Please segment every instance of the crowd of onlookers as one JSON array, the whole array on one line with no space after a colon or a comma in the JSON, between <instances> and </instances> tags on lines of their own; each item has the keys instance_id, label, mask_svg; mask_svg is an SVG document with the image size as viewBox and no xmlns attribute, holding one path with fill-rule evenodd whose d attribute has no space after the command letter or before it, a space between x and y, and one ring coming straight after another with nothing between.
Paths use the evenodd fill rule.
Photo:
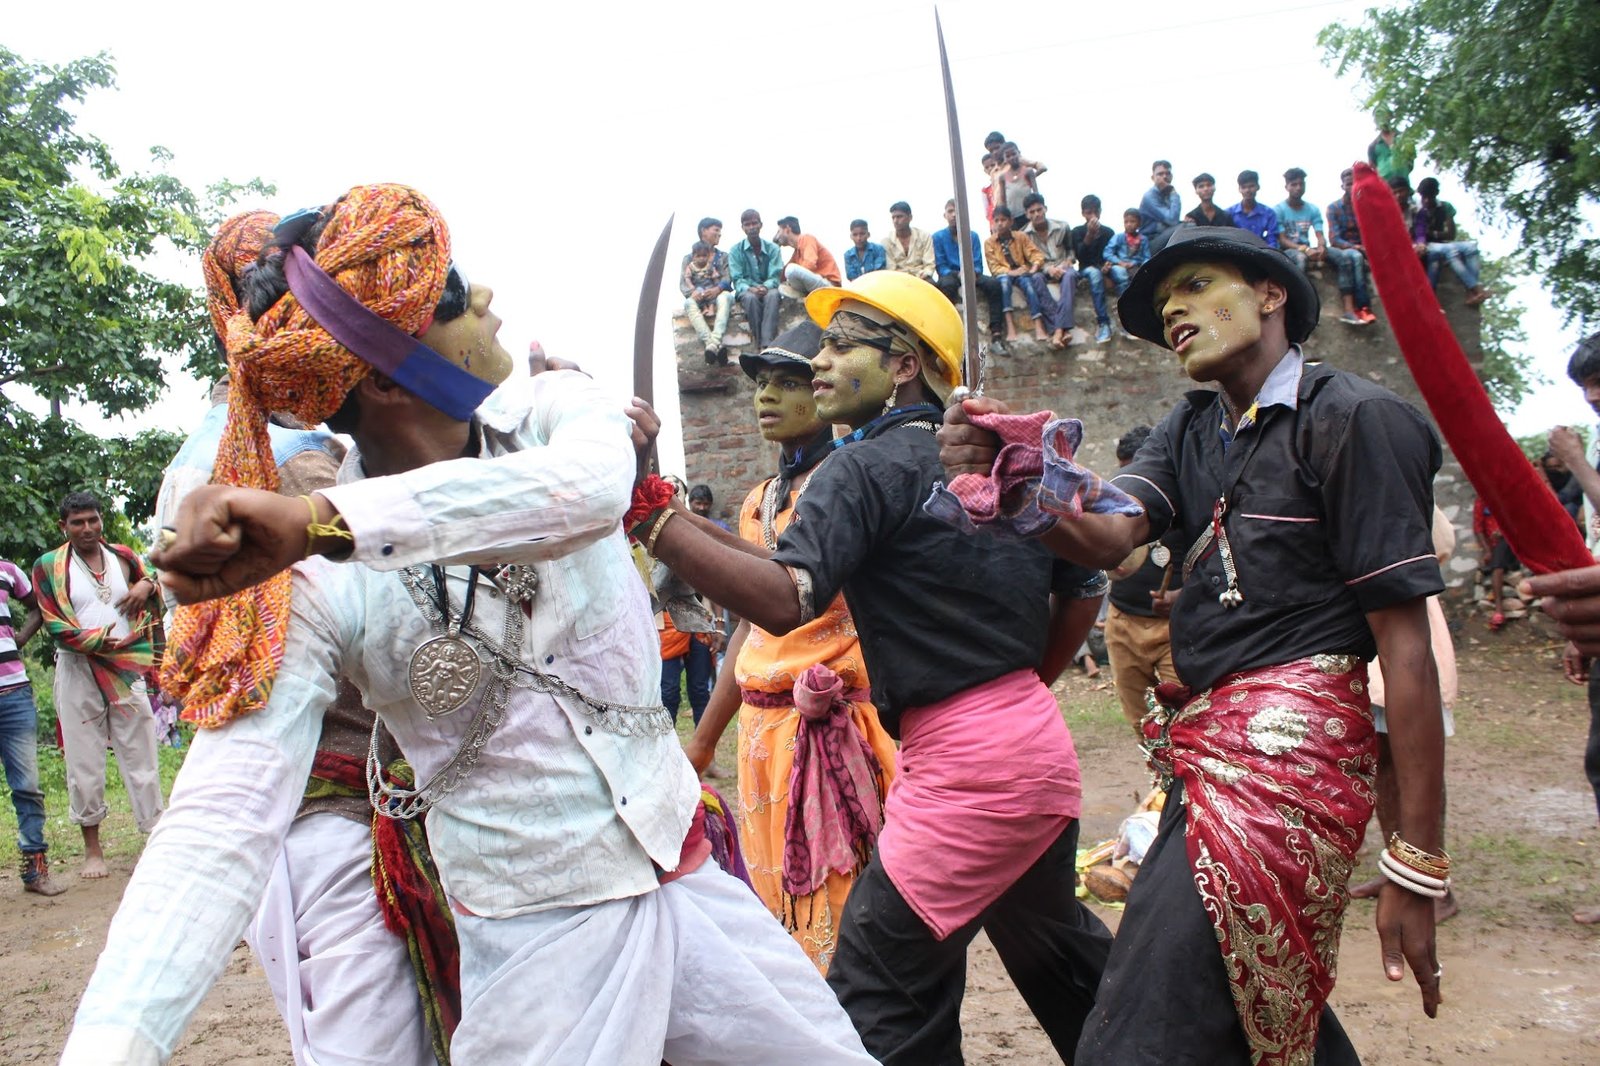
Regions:
<instances>
[{"instance_id":1,"label":"crowd of onlookers","mask_svg":"<svg viewBox=\"0 0 1600 1066\"><path fill-rule=\"evenodd\" d=\"M1284 197L1271 207L1257 199L1262 183L1258 171L1247 169L1236 175L1238 202L1224 208L1215 201L1217 178L1202 171L1191 182L1197 202L1189 211L1173 181L1173 164L1161 158L1151 164L1151 183L1137 203L1121 212L1120 227L1102 223L1103 205L1099 195L1084 195L1078 204L1084 223L1072 227L1050 216L1038 180L1049 169L996 131L985 137L983 206L986 222L973 224L971 252L980 294L987 306L992 351L1019 337L1012 311L1026 311L1036 340L1061 350L1073 342L1074 297L1080 284L1089 291L1096 319L1095 344L1109 341L1113 327L1108 298L1120 293L1173 229L1183 226L1238 227L1254 233L1305 271L1333 267L1342 303L1341 323L1359 327L1375 321L1366 255L1351 199L1353 171L1341 173L1342 195L1323 210L1305 198L1307 173L1297 166L1283 172ZM720 246L723 222L711 216L700 221L697 240L683 261L680 288L686 301L684 310L711 363L725 362L724 336L735 301L743 311L755 346L764 347L776 335L780 300L881 270L904 271L936 284L954 302L959 302L961 287L955 201L945 203L945 225L931 234L913 225L912 209L904 200L889 206L890 232L877 242L866 219L853 219L842 263L792 215L779 219L773 241L763 238L761 213L751 208L740 215L743 237L725 252ZM1396 193L1418 253L1433 284L1447 265L1465 287L1469 307L1487 298L1476 243L1458 235L1453 205L1439 198L1439 182L1430 176L1411 188L1411 158L1386 129L1368 147L1368 159Z\"/></svg>"}]
</instances>

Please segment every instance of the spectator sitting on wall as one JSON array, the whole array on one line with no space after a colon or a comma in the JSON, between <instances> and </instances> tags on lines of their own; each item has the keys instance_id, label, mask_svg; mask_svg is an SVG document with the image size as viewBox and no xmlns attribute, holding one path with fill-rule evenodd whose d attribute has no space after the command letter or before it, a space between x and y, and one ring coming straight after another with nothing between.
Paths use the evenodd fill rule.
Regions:
<instances>
[{"instance_id":1,"label":"spectator sitting on wall","mask_svg":"<svg viewBox=\"0 0 1600 1066\"><path fill-rule=\"evenodd\" d=\"M729 257L735 296L745 314L754 346L758 350L769 345L777 333L780 301L779 286L782 279L782 257L777 245L760 237L762 221L758 211L748 208L741 214L741 226L746 238L733 248Z\"/></svg>"},{"instance_id":2,"label":"spectator sitting on wall","mask_svg":"<svg viewBox=\"0 0 1600 1066\"><path fill-rule=\"evenodd\" d=\"M731 305L731 295L724 287L725 282L730 283L725 257L718 263L715 247L703 240L694 243L680 279L680 290L685 297L684 312L704 348L705 362L715 364L727 361L721 349Z\"/></svg>"},{"instance_id":3,"label":"spectator sitting on wall","mask_svg":"<svg viewBox=\"0 0 1600 1066\"><path fill-rule=\"evenodd\" d=\"M1139 234L1147 240L1153 240L1168 230L1180 224L1182 217L1181 198L1172 184L1172 166L1168 160L1157 160L1152 163L1152 186L1144 193L1137 210L1140 217Z\"/></svg>"},{"instance_id":4,"label":"spectator sitting on wall","mask_svg":"<svg viewBox=\"0 0 1600 1066\"><path fill-rule=\"evenodd\" d=\"M1015 144L998 131L992 131L985 137L984 144L985 151L994 157L996 161L1004 164L1004 149L1007 144ZM1021 157L1020 161L1022 166L1033 171L1036 177L1045 173L1048 169L1046 165L1040 162Z\"/></svg>"},{"instance_id":5,"label":"spectator sitting on wall","mask_svg":"<svg viewBox=\"0 0 1600 1066\"><path fill-rule=\"evenodd\" d=\"M1100 222L1102 205L1098 196L1091 194L1084 196L1080 205L1084 224L1073 228L1069 237L1072 253L1077 262L1079 273L1089 285L1097 322L1096 343L1104 343L1110 339L1110 320L1105 298L1105 252L1113 236L1112 232Z\"/></svg>"},{"instance_id":6,"label":"spectator sitting on wall","mask_svg":"<svg viewBox=\"0 0 1600 1066\"><path fill-rule=\"evenodd\" d=\"M1240 202L1228 209L1237 227L1254 233L1266 241L1269 247L1278 248L1278 219L1274 210L1258 202L1256 198L1260 188L1259 174L1253 170L1243 170L1237 179Z\"/></svg>"},{"instance_id":7,"label":"spectator sitting on wall","mask_svg":"<svg viewBox=\"0 0 1600 1066\"><path fill-rule=\"evenodd\" d=\"M1010 209L1014 220L1025 213L1025 203L1027 196L1038 193L1037 180L1037 171L1023 162L1020 151L1015 143L1008 142L1002 147L1001 157L1002 167L997 176L1003 191L996 204L1003 203Z\"/></svg>"},{"instance_id":8,"label":"spectator sitting on wall","mask_svg":"<svg viewBox=\"0 0 1600 1066\"><path fill-rule=\"evenodd\" d=\"M955 202L952 198L945 206L946 227L933 235L938 287L954 305L961 297L961 254L957 238L957 214ZM984 273L984 257L977 232L969 235L971 251L978 292L986 298L991 338L990 350L998 354L1008 354L1001 335L1008 325L1008 316L1003 308L1001 282ZM975 313L975 309L968 309L968 313Z\"/></svg>"},{"instance_id":9,"label":"spectator sitting on wall","mask_svg":"<svg viewBox=\"0 0 1600 1066\"><path fill-rule=\"evenodd\" d=\"M794 254L783 269L783 281L804 295L819 288L837 286L842 282L837 263L832 255L814 236L802 233L798 219L791 215L779 220L775 244L794 248Z\"/></svg>"},{"instance_id":10,"label":"spectator sitting on wall","mask_svg":"<svg viewBox=\"0 0 1600 1066\"><path fill-rule=\"evenodd\" d=\"M1321 211L1315 205L1304 200L1306 173L1303 169L1296 167L1286 171L1284 175L1287 198L1274 208L1278 223L1278 247L1302 272L1310 265L1325 261L1327 248ZM1311 243L1314 234L1315 248Z\"/></svg>"},{"instance_id":11,"label":"spectator sitting on wall","mask_svg":"<svg viewBox=\"0 0 1600 1066\"><path fill-rule=\"evenodd\" d=\"M1457 239L1454 206L1438 199L1439 184L1436 178L1428 177L1419 182L1416 191L1421 201L1413 220L1414 239L1425 262L1430 283L1436 288L1441 265L1447 263L1469 293L1463 302L1468 306L1477 306L1491 295L1480 283L1481 263L1476 241Z\"/></svg>"},{"instance_id":12,"label":"spectator sitting on wall","mask_svg":"<svg viewBox=\"0 0 1600 1066\"><path fill-rule=\"evenodd\" d=\"M1183 217L1190 223L1200 226L1225 227L1235 227L1236 223L1228 210L1215 205L1214 198L1216 184L1214 176L1205 171L1193 179L1193 186L1200 203Z\"/></svg>"},{"instance_id":13,"label":"spectator sitting on wall","mask_svg":"<svg viewBox=\"0 0 1600 1066\"><path fill-rule=\"evenodd\" d=\"M863 219L855 219L850 224L851 247L845 252L844 261L846 277L852 281L865 273L887 268L887 255L884 246L871 241L868 223Z\"/></svg>"},{"instance_id":14,"label":"spectator sitting on wall","mask_svg":"<svg viewBox=\"0 0 1600 1066\"><path fill-rule=\"evenodd\" d=\"M907 201L898 201L889 207L892 233L884 245L888 269L913 275L930 282L936 282L937 273L932 240L927 233L911 225L912 211Z\"/></svg>"},{"instance_id":15,"label":"spectator sitting on wall","mask_svg":"<svg viewBox=\"0 0 1600 1066\"><path fill-rule=\"evenodd\" d=\"M720 249L720 240L723 228L722 220L712 217L701 218L697 226L697 239L711 246L713 250L713 262L722 272L724 278L723 289L731 293L732 284L728 263L728 254ZM693 251L683 257L682 266L687 267Z\"/></svg>"},{"instance_id":16,"label":"spectator sitting on wall","mask_svg":"<svg viewBox=\"0 0 1600 1066\"><path fill-rule=\"evenodd\" d=\"M1054 299L1054 313L1046 315L1046 327L1050 332L1050 345L1057 349L1065 348L1070 341L1073 319L1075 291L1077 276L1068 228L1061 222L1047 217L1047 206L1042 195L1033 192L1024 201L1026 223L1020 230L1044 256L1042 292L1048 297L1048 284L1054 282L1060 286L1060 296Z\"/></svg>"},{"instance_id":17,"label":"spectator sitting on wall","mask_svg":"<svg viewBox=\"0 0 1600 1066\"><path fill-rule=\"evenodd\" d=\"M1137 208L1128 208L1123 213L1124 230L1113 237L1105 252L1108 273L1119 295L1125 292L1132 276L1150 258L1149 241L1140 231L1141 215Z\"/></svg>"},{"instance_id":18,"label":"spectator sitting on wall","mask_svg":"<svg viewBox=\"0 0 1600 1066\"><path fill-rule=\"evenodd\" d=\"M1015 340L1016 332L1009 313L1012 308L1012 291L1019 288L1025 297L1037 340L1048 340L1043 321L1045 301L1053 315L1056 308L1043 279L1044 256L1030 240L1013 232L1014 219L1011 210L1003 204L995 208L994 234L983 243L985 261L990 271L1000 282L1002 289L1002 307L1005 319L1005 340Z\"/></svg>"},{"instance_id":19,"label":"spectator sitting on wall","mask_svg":"<svg viewBox=\"0 0 1600 1066\"><path fill-rule=\"evenodd\" d=\"M992 229L993 210L1004 199L1004 185L1002 175L1004 165L998 153L991 153L984 156L980 162L987 182L983 189L986 220Z\"/></svg>"},{"instance_id":20,"label":"spectator sitting on wall","mask_svg":"<svg viewBox=\"0 0 1600 1066\"><path fill-rule=\"evenodd\" d=\"M1352 325L1365 325L1377 320L1371 310L1365 253L1352 202L1353 170L1347 167L1341 174L1343 197L1327 206L1328 259L1335 265L1344 311L1340 321Z\"/></svg>"}]
</instances>

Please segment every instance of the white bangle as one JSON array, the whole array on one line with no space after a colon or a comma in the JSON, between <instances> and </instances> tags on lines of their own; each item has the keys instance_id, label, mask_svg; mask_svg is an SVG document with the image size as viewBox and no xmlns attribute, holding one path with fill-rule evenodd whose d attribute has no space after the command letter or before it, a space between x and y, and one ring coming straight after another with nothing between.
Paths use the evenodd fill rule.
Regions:
<instances>
[{"instance_id":1,"label":"white bangle","mask_svg":"<svg viewBox=\"0 0 1600 1066\"><path fill-rule=\"evenodd\" d=\"M1380 855L1379 864L1380 871L1392 882L1409 891L1433 899L1442 899L1449 893L1449 881L1428 877L1410 870L1391 858L1385 851ZM1425 885L1425 881L1435 883Z\"/></svg>"},{"instance_id":2,"label":"white bangle","mask_svg":"<svg viewBox=\"0 0 1600 1066\"><path fill-rule=\"evenodd\" d=\"M1440 878L1422 872L1395 857L1393 853L1386 850L1380 857L1380 865L1388 865L1398 874L1413 882L1430 888L1439 889L1448 888L1449 882L1447 878Z\"/></svg>"}]
</instances>

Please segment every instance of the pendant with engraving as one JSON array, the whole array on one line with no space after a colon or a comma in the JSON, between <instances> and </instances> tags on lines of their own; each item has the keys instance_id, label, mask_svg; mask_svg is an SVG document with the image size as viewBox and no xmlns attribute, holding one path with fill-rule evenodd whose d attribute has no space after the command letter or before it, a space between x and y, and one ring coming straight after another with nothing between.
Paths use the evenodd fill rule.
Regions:
<instances>
[{"instance_id":1,"label":"pendant with engraving","mask_svg":"<svg viewBox=\"0 0 1600 1066\"><path fill-rule=\"evenodd\" d=\"M113 596L111 588L107 585L97 585L96 590L96 596L100 602L108 604L112 602Z\"/></svg>"},{"instance_id":2,"label":"pendant with engraving","mask_svg":"<svg viewBox=\"0 0 1600 1066\"><path fill-rule=\"evenodd\" d=\"M1237 588L1229 587L1218 596L1218 601L1224 608L1231 609L1241 606L1244 601L1242 594Z\"/></svg>"},{"instance_id":3,"label":"pendant with engraving","mask_svg":"<svg viewBox=\"0 0 1600 1066\"><path fill-rule=\"evenodd\" d=\"M1157 566L1165 568L1169 563L1171 559L1171 550L1164 544L1157 544L1150 549L1149 557Z\"/></svg>"},{"instance_id":4,"label":"pendant with engraving","mask_svg":"<svg viewBox=\"0 0 1600 1066\"><path fill-rule=\"evenodd\" d=\"M470 643L453 634L432 637L419 646L409 659L408 682L413 696L430 720L453 714L466 704L475 692L482 673L482 664Z\"/></svg>"}]
</instances>

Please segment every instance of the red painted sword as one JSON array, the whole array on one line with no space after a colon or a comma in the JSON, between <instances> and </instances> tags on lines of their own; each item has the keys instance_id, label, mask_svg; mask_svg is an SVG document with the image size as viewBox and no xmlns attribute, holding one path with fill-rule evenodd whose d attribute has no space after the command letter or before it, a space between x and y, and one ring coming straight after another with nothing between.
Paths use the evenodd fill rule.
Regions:
<instances>
[{"instance_id":1,"label":"red painted sword","mask_svg":"<svg viewBox=\"0 0 1600 1066\"><path fill-rule=\"evenodd\" d=\"M1353 190L1354 208L1370 266L1388 321L1411 373L1441 432L1469 480L1490 509L1517 558L1537 573L1593 566L1594 562L1578 529L1549 486L1508 433L1461 348L1434 295L1391 190L1370 165L1357 162Z\"/></svg>"}]
</instances>

